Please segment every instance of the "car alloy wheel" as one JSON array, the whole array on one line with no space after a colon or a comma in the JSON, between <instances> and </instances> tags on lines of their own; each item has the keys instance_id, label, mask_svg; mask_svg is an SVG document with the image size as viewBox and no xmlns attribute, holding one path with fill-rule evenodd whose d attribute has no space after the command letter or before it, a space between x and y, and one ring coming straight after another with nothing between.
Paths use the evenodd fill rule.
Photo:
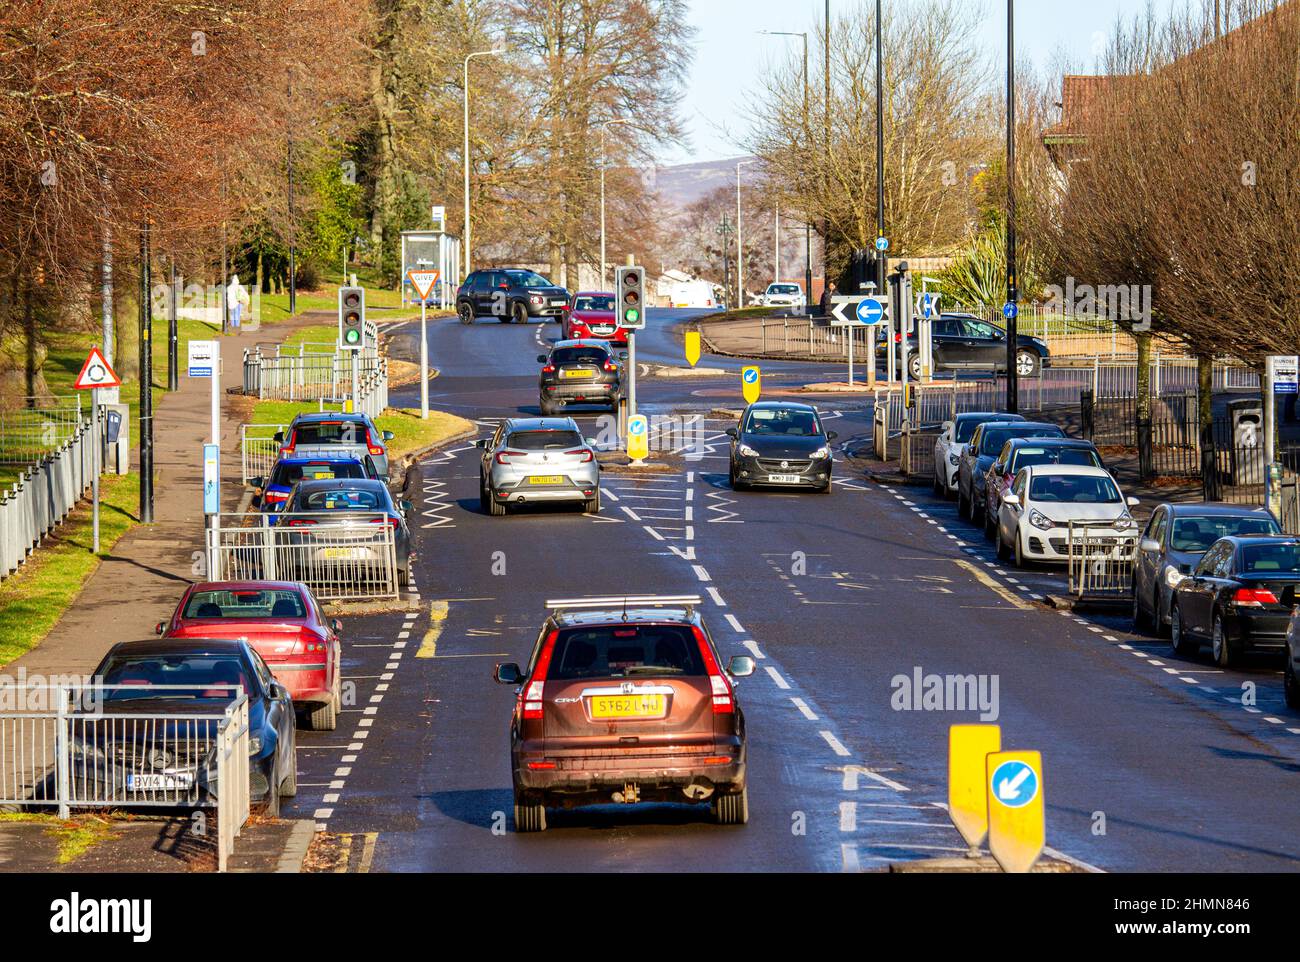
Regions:
<instances>
[{"instance_id":1,"label":"car alloy wheel","mask_svg":"<svg viewBox=\"0 0 1300 962\"><path fill-rule=\"evenodd\" d=\"M528 319L528 313L527 308L522 302L516 302L513 306L511 314L511 318L514 323L520 324L527 323Z\"/></svg>"},{"instance_id":2,"label":"car alloy wheel","mask_svg":"<svg viewBox=\"0 0 1300 962\"><path fill-rule=\"evenodd\" d=\"M1212 630L1211 644L1213 659L1218 666L1225 669L1233 666L1234 660L1232 651L1226 639L1220 619L1215 615Z\"/></svg>"},{"instance_id":3,"label":"car alloy wheel","mask_svg":"<svg viewBox=\"0 0 1300 962\"><path fill-rule=\"evenodd\" d=\"M922 376L921 361L919 355L912 355L909 361L909 370L912 378L917 381L920 381Z\"/></svg>"},{"instance_id":4,"label":"car alloy wheel","mask_svg":"<svg viewBox=\"0 0 1300 962\"><path fill-rule=\"evenodd\" d=\"M466 325L472 324L474 320L474 314L470 304L462 303L458 309L458 313L461 324Z\"/></svg>"},{"instance_id":5,"label":"car alloy wheel","mask_svg":"<svg viewBox=\"0 0 1300 962\"><path fill-rule=\"evenodd\" d=\"M1175 603L1171 610L1170 639L1173 652L1179 655L1187 655L1192 653L1194 647L1184 632L1180 609Z\"/></svg>"}]
</instances>

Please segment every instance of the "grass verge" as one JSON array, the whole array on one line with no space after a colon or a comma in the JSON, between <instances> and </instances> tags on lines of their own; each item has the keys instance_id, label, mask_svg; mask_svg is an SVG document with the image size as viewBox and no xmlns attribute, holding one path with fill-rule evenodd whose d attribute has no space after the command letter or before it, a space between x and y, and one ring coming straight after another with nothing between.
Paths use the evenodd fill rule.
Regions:
<instances>
[{"instance_id":1,"label":"grass verge","mask_svg":"<svg viewBox=\"0 0 1300 962\"><path fill-rule=\"evenodd\" d=\"M405 453L422 451L475 428L472 422L454 415L432 410L428 420L421 419L419 409L389 409L374 420L379 429L393 432L394 438L388 444L390 462L395 468L397 460ZM256 403L252 409L251 424L289 424L295 415L320 410L316 402L265 401Z\"/></svg>"}]
</instances>

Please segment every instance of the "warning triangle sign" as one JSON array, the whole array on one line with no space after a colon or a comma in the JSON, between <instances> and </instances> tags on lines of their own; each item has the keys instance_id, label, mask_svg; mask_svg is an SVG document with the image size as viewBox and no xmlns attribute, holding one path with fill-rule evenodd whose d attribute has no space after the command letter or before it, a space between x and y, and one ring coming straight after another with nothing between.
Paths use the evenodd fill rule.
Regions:
<instances>
[{"instance_id":1,"label":"warning triangle sign","mask_svg":"<svg viewBox=\"0 0 1300 962\"><path fill-rule=\"evenodd\" d=\"M121 381L107 361L98 346L92 348L73 386L77 389L111 388L121 386Z\"/></svg>"}]
</instances>

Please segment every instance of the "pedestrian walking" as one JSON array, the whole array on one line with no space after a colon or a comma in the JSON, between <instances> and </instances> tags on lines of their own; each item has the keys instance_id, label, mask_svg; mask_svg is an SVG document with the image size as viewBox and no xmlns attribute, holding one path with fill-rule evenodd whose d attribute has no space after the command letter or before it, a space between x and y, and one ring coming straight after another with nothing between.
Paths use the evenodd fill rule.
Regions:
<instances>
[{"instance_id":1,"label":"pedestrian walking","mask_svg":"<svg viewBox=\"0 0 1300 962\"><path fill-rule=\"evenodd\" d=\"M837 289L836 284L832 281L826 285L820 300L820 311L822 316L829 316L833 305L833 297Z\"/></svg>"},{"instance_id":2,"label":"pedestrian walking","mask_svg":"<svg viewBox=\"0 0 1300 962\"><path fill-rule=\"evenodd\" d=\"M420 478L420 469L416 458L411 452L403 455L401 463L402 479L399 493L401 500L414 501L415 493L419 486Z\"/></svg>"}]
</instances>

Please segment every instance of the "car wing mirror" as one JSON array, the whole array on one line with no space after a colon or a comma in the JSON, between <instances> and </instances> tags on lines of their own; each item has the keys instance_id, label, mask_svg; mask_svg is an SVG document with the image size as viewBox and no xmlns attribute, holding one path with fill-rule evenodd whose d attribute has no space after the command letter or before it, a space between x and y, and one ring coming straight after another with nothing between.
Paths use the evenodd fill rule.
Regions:
<instances>
[{"instance_id":1,"label":"car wing mirror","mask_svg":"<svg viewBox=\"0 0 1300 962\"><path fill-rule=\"evenodd\" d=\"M474 447L486 450L489 442L488 439L478 439L474 441Z\"/></svg>"},{"instance_id":2,"label":"car wing mirror","mask_svg":"<svg viewBox=\"0 0 1300 962\"><path fill-rule=\"evenodd\" d=\"M255 489L259 490L265 487L265 477L260 476L249 479L249 485Z\"/></svg>"},{"instance_id":3,"label":"car wing mirror","mask_svg":"<svg viewBox=\"0 0 1300 962\"><path fill-rule=\"evenodd\" d=\"M1160 550L1160 544L1157 540L1150 538L1145 538L1139 543L1140 550L1147 552L1158 553Z\"/></svg>"},{"instance_id":4,"label":"car wing mirror","mask_svg":"<svg viewBox=\"0 0 1300 962\"><path fill-rule=\"evenodd\" d=\"M729 427L724 432L727 437L734 439L739 439L739 432L737 428L733 427Z\"/></svg>"},{"instance_id":5,"label":"car wing mirror","mask_svg":"<svg viewBox=\"0 0 1300 962\"><path fill-rule=\"evenodd\" d=\"M399 509L405 514L409 513L413 508L413 503L408 500L400 500L398 504Z\"/></svg>"},{"instance_id":6,"label":"car wing mirror","mask_svg":"<svg viewBox=\"0 0 1300 962\"><path fill-rule=\"evenodd\" d=\"M382 436L385 441L391 441L395 439L395 434L391 431L386 430L382 432Z\"/></svg>"},{"instance_id":7,"label":"car wing mirror","mask_svg":"<svg viewBox=\"0 0 1300 962\"><path fill-rule=\"evenodd\" d=\"M164 622L160 621L155 626L155 632L158 636L162 636L165 628Z\"/></svg>"},{"instance_id":8,"label":"car wing mirror","mask_svg":"<svg viewBox=\"0 0 1300 962\"><path fill-rule=\"evenodd\" d=\"M1019 495L1013 492L1006 492L1003 496L1003 502L1013 506L1019 506L1021 502Z\"/></svg>"},{"instance_id":9,"label":"car wing mirror","mask_svg":"<svg viewBox=\"0 0 1300 962\"><path fill-rule=\"evenodd\" d=\"M537 355L537 362L543 364L548 363L548 357L545 355Z\"/></svg>"},{"instance_id":10,"label":"car wing mirror","mask_svg":"<svg viewBox=\"0 0 1300 962\"><path fill-rule=\"evenodd\" d=\"M754 673L756 665L753 657L746 655L735 655L729 661L727 667L727 673L734 677L747 677Z\"/></svg>"},{"instance_id":11,"label":"car wing mirror","mask_svg":"<svg viewBox=\"0 0 1300 962\"><path fill-rule=\"evenodd\" d=\"M337 634L341 634L343 630L343 625L340 619L335 618L331 620L330 625L331 629Z\"/></svg>"},{"instance_id":12,"label":"car wing mirror","mask_svg":"<svg viewBox=\"0 0 1300 962\"><path fill-rule=\"evenodd\" d=\"M838 437L838 433L834 431L828 431L825 436L828 442L836 440Z\"/></svg>"},{"instance_id":13,"label":"car wing mirror","mask_svg":"<svg viewBox=\"0 0 1300 962\"><path fill-rule=\"evenodd\" d=\"M284 431L277 431L273 437L273 441L277 443L283 443L284 439Z\"/></svg>"},{"instance_id":14,"label":"car wing mirror","mask_svg":"<svg viewBox=\"0 0 1300 962\"><path fill-rule=\"evenodd\" d=\"M1129 497L1125 500L1128 507L1135 507L1140 504L1140 500L1135 497Z\"/></svg>"},{"instance_id":15,"label":"car wing mirror","mask_svg":"<svg viewBox=\"0 0 1300 962\"><path fill-rule=\"evenodd\" d=\"M494 678L497 683L507 685L520 685L523 681L523 677L520 669L518 665L514 663L503 663L495 666L494 671Z\"/></svg>"}]
</instances>

